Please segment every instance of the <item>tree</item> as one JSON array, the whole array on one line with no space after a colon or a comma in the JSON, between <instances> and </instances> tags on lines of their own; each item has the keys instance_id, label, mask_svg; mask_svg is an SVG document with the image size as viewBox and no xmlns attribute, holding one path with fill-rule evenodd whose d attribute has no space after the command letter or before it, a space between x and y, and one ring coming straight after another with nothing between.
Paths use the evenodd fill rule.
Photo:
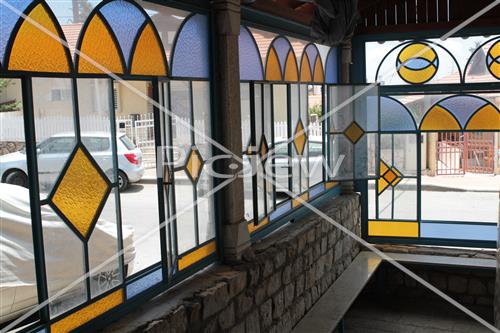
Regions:
<instances>
[{"instance_id":1,"label":"tree","mask_svg":"<svg viewBox=\"0 0 500 333\"><path fill-rule=\"evenodd\" d=\"M17 101L14 99L12 100L8 100L4 102L0 102L0 112L8 112L19 111L21 108L21 102ZM11 80L5 79L0 79L0 96L4 90L11 84Z\"/></svg>"}]
</instances>

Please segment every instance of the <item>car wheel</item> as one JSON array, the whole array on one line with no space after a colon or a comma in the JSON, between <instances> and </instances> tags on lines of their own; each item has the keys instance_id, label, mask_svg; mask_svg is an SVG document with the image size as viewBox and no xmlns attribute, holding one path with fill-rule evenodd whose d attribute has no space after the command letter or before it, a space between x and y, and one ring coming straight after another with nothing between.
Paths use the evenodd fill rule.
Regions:
<instances>
[{"instance_id":1,"label":"car wheel","mask_svg":"<svg viewBox=\"0 0 500 333\"><path fill-rule=\"evenodd\" d=\"M127 175L122 171L120 169L118 172L118 178L119 190L122 191L123 191L128 188L129 183Z\"/></svg>"},{"instance_id":2,"label":"car wheel","mask_svg":"<svg viewBox=\"0 0 500 333\"><path fill-rule=\"evenodd\" d=\"M16 185L24 187L28 187L28 180L27 176L23 171L19 170L9 171L8 173L5 177L5 183Z\"/></svg>"},{"instance_id":3,"label":"car wheel","mask_svg":"<svg viewBox=\"0 0 500 333\"><path fill-rule=\"evenodd\" d=\"M101 272L94 276L92 276L92 283L91 288L94 294L100 294L120 284L122 279L120 271L117 269L111 271Z\"/></svg>"}]
</instances>

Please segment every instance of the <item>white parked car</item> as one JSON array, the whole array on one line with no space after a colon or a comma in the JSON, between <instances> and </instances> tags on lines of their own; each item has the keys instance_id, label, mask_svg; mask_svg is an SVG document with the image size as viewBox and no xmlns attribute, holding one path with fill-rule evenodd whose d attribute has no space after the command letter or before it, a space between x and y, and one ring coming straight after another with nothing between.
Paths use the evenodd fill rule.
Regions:
<instances>
[{"instance_id":1,"label":"white parked car","mask_svg":"<svg viewBox=\"0 0 500 333\"><path fill-rule=\"evenodd\" d=\"M56 180L75 144L75 138L73 133L62 133L51 136L37 145L39 180L42 191L49 191ZM118 179L120 190L126 189L130 183L139 181L142 177L144 173L144 168L142 165L142 151L124 134L122 133L117 135L118 175ZM12 153L0 156L0 178L1 182L27 187L28 183L26 157L25 150ZM110 135L103 132L83 132L81 135L81 140L101 168L106 173L111 172L113 166Z\"/></svg>"},{"instance_id":2,"label":"white parked car","mask_svg":"<svg viewBox=\"0 0 500 333\"><path fill-rule=\"evenodd\" d=\"M29 190L20 186L0 183L0 323L4 323L25 313L38 304L33 249L29 195ZM42 207L41 214L44 236L45 261L47 270L49 294L53 295L68 286L81 275L83 262L82 251L71 250L79 247L75 243L75 239L68 227L53 211L46 207ZM117 250L117 224L100 217L93 231L89 245L90 252L89 263L91 269L97 267L116 254ZM97 270L91 275L91 295L96 295L108 289L121 281L116 259ZM135 254L133 239L134 231L133 227L124 225L122 229L123 236L124 256L125 269L131 271ZM54 302L55 306L65 308L75 300L75 294L79 295L78 288L72 288ZM103 210L102 216L106 214Z\"/></svg>"}]
</instances>

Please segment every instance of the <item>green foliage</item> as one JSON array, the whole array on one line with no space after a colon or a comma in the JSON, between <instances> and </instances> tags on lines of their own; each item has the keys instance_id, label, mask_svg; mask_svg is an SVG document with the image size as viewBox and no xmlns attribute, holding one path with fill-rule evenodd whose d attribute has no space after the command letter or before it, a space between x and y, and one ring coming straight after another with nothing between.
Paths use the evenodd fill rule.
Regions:
<instances>
[{"instance_id":1,"label":"green foliage","mask_svg":"<svg viewBox=\"0 0 500 333\"><path fill-rule=\"evenodd\" d=\"M319 119L322 115L322 110L321 105L317 104L312 106L309 109L309 115L317 115L317 116Z\"/></svg>"},{"instance_id":2,"label":"green foliage","mask_svg":"<svg viewBox=\"0 0 500 333\"><path fill-rule=\"evenodd\" d=\"M14 100L9 100L5 102L0 102L0 112L6 112L19 111L21 107L21 102ZM0 95L1 97L3 91L11 84L11 81L7 79L0 79Z\"/></svg>"}]
</instances>

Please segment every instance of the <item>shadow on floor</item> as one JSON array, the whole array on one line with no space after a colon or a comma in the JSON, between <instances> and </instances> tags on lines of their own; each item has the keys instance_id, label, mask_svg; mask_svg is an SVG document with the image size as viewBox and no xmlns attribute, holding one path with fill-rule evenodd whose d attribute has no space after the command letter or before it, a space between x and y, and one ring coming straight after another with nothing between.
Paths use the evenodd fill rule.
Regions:
<instances>
[{"instance_id":1,"label":"shadow on floor","mask_svg":"<svg viewBox=\"0 0 500 333\"><path fill-rule=\"evenodd\" d=\"M395 297L379 297L371 295L362 294L355 302L347 314L344 323L345 333L384 333L388 332L409 333L443 333L447 332L462 333L486 333L491 331L450 304L444 301L438 300L427 300L429 299L417 300L415 298Z\"/></svg>"}]
</instances>

